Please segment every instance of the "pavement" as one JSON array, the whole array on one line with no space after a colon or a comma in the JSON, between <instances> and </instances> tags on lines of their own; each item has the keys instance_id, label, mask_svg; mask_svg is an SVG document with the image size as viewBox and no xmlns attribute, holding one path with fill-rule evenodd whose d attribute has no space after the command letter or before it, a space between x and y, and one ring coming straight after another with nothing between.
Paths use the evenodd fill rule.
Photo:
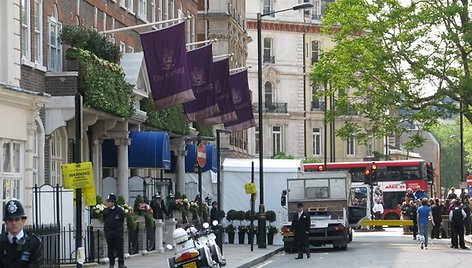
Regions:
<instances>
[{"instance_id":1,"label":"pavement","mask_svg":"<svg viewBox=\"0 0 472 268\"><path fill-rule=\"evenodd\" d=\"M253 249L251 252L251 245L247 244L229 244L225 243L223 246L223 255L227 262L226 268L243 268L252 267L259 263L263 262L274 255L283 250L283 246L279 245L268 245L264 248L259 249L257 245L253 245ZM156 251L148 252L144 254L137 254L125 259L125 265L129 268L156 267L167 267L167 259L173 255L175 251L166 249L162 254ZM91 267L108 268L108 264L86 264L85 266Z\"/></svg>"}]
</instances>

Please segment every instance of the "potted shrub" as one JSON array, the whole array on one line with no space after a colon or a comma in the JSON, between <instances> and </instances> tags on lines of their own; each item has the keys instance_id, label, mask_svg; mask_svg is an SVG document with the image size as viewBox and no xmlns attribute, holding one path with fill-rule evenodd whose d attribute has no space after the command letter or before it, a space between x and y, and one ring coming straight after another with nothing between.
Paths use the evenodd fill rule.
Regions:
<instances>
[{"instance_id":1,"label":"potted shrub","mask_svg":"<svg viewBox=\"0 0 472 268\"><path fill-rule=\"evenodd\" d=\"M230 244L234 244L234 243L236 228L232 223L230 223L225 227L225 231L228 235L228 243Z\"/></svg>"},{"instance_id":2,"label":"potted shrub","mask_svg":"<svg viewBox=\"0 0 472 268\"><path fill-rule=\"evenodd\" d=\"M238 239L239 244L244 244L245 235L247 231L246 225L245 227L242 222L246 219L246 214L245 212L241 210L242 211L237 211L235 217L236 215L236 221L237 219L240 223L238 227Z\"/></svg>"},{"instance_id":3,"label":"potted shrub","mask_svg":"<svg viewBox=\"0 0 472 268\"><path fill-rule=\"evenodd\" d=\"M274 236L278 231L278 229L274 226L271 225L272 223L276 221L276 214L274 211L270 210L266 212L266 219L269 223L269 226L267 226L267 239L268 245L273 245L273 242Z\"/></svg>"},{"instance_id":4,"label":"potted shrub","mask_svg":"<svg viewBox=\"0 0 472 268\"><path fill-rule=\"evenodd\" d=\"M254 210L251 214L251 210L249 210L245 212L245 219L250 223L247 227L248 239L248 244L252 244L254 240L254 236L257 236L257 223L255 226L254 221L257 219L258 215ZM251 222L252 224L252 230L251 227Z\"/></svg>"},{"instance_id":5,"label":"potted shrub","mask_svg":"<svg viewBox=\"0 0 472 268\"><path fill-rule=\"evenodd\" d=\"M230 243L234 243L234 239L236 230L236 228L233 224L233 221L236 220L237 216L236 217L237 211L233 209L232 209L230 210L229 210L226 216L226 218L230 223L225 229L225 231L228 235L228 242Z\"/></svg>"}]
</instances>

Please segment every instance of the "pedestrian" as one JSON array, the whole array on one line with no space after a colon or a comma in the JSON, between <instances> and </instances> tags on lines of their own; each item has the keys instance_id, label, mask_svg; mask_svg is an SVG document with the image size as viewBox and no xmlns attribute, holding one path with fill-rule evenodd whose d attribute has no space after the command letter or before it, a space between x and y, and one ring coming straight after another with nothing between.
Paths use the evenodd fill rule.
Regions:
<instances>
[{"instance_id":1,"label":"pedestrian","mask_svg":"<svg viewBox=\"0 0 472 268\"><path fill-rule=\"evenodd\" d=\"M442 210L442 206L441 206L438 198L437 197L434 201L434 203L431 207L433 223L434 223L432 230L432 233L431 238L441 239L440 238L440 233L442 218L443 211Z\"/></svg>"},{"instance_id":2,"label":"pedestrian","mask_svg":"<svg viewBox=\"0 0 472 268\"><path fill-rule=\"evenodd\" d=\"M470 201L470 196L467 194L465 197L463 205L463 209L467 216L466 217L464 220L465 234L466 235L470 235L471 233L471 209L469 199Z\"/></svg>"},{"instance_id":3,"label":"pedestrian","mask_svg":"<svg viewBox=\"0 0 472 268\"><path fill-rule=\"evenodd\" d=\"M153 210L153 218L155 219L159 219L164 220L166 215L167 216L169 215L164 201L161 196L160 193L156 193L153 197L150 205L152 210Z\"/></svg>"},{"instance_id":4,"label":"pedestrian","mask_svg":"<svg viewBox=\"0 0 472 268\"><path fill-rule=\"evenodd\" d=\"M39 268L42 260L42 242L37 236L23 229L27 218L22 204L17 200L14 199L7 202L5 206L3 219L6 225L6 232L0 233L0 267L5 268Z\"/></svg>"},{"instance_id":5,"label":"pedestrian","mask_svg":"<svg viewBox=\"0 0 472 268\"><path fill-rule=\"evenodd\" d=\"M374 219L377 220L381 220L382 216L383 212L384 214L384 209L382 203L381 204L380 200L377 200L375 205L373 207L372 212L373 210ZM382 226L376 226L375 229L380 230L382 229Z\"/></svg>"},{"instance_id":6,"label":"pedestrian","mask_svg":"<svg viewBox=\"0 0 472 268\"><path fill-rule=\"evenodd\" d=\"M455 192L455 187L451 187L450 190L449 195L448 193L447 199L451 201L452 202L458 198L457 194Z\"/></svg>"},{"instance_id":7,"label":"pedestrian","mask_svg":"<svg viewBox=\"0 0 472 268\"><path fill-rule=\"evenodd\" d=\"M124 238L124 221L126 217L124 210L116 204L117 200L116 194L110 193L106 200L106 207L103 212L104 228L104 232L107 244L109 263L109 267L112 268L114 267L116 257L118 258L118 262L119 268L127 268L124 264L124 254L123 250Z\"/></svg>"},{"instance_id":8,"label":"pedestrian","mask_svg":"<svg viewBox=\"0 0 472 268\"><path fill-rule=\"evenodd\" d=\"M425 248L426 250L428 247L428 227L430 219L432 219L432 214L431 209L428 205L428 199L424 197L421 201L421 205L417 210L417 218L419 229L419 238L421 246L420 245L421 249ZM433 224L434 226L434 221Z\"/></svg>"},{"instance_id":9,"label":"pedestrian","mask_svg":"<svg viewBox=\"0 0 472 268\"><path fill-rule=\"evenodd\" d=\"M416 191L414 192L413 197L414 195L414 200L421 200L427 196L427 194L422 190L420 185L417 185Z\"/></svg>"},{"instance_id":10,"label":"pedestrian","mask_svg":"<svg viewBox=\"0 0 472 268\"><path fill-rule=\"evenodd\" d=\"M293 215L291 227L294 232L294 242L297 249L298 255L295 259L303 259L303 255L304 251L307 255L307 258L310 258L310 252L308 248L308 240L311 222L310 217L308 213L304 211L304 206L302 203L298 203L297 206L298 209L297 214Z\"/></svg>"},{"instance_id":11,"label":"pedestrian","mask_svg":"<svg viewBox=\"0 0 472 268\"><path fill-rule=\"evenodd\" d=\"M455 208L450 211L449 218L451 222L452 228L452 237L451 241L452 243L451 248L458 248L458 243L460 247L462 249L467 249L469 248L465 246L464 235L464 220L466 217L466 212L462 209L461 204L459 200L454 201L454 207Z\"/></svg>"},{"instance_id":12,"label":"pedestrian","mask_svg":"<svg viewBox=\"0 0 472 268\"><path fill-rule=\"evenodd\" d=\"M212 207L210 211L210 220L211 224L214 220L218 220L216 221L220 222L220 215L218 207L218 203L217 201L213 201L212 203Z\"/></svg>"},{"instance_id":13,"label":"pedestrian","mask_svg":"<svg viewBox=\"0 0 472 268\"><path fill-rule=\"evenodd\" d=\"M411 200L410 203L409 209L407 213L408 213L409 217L412 221L413 225L411 226L410 227L410 232L411 230L413 236L413 240L416 240L417 238L418 230L417 211L418 207L420 203L420 200L415 201Z\"/></svg>"},{"instance_id":14,"label":"pedestrian","mask_svg":"<svg viewBox=\"0 0 472 268\"><path fill-rule=\"evenodd\" d=\"M406 197L404 202L402 203L401 210L401 219L404 220L412 220L410 217L410 201L412 200L414 200L407 197ZM403 229L404 235L409 234L410 231L411 233L411 226L403 226ZM411 190L410 187L409 189Z\"/></svg>"}]
</instances>

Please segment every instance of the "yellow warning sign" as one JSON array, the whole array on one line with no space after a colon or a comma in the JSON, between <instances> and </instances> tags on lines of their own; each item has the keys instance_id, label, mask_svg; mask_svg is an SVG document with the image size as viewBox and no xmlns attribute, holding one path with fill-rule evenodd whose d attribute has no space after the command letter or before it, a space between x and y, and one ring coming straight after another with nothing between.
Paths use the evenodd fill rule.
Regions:
<instances>
[{"instance_id":1,"label":"yellow warning sign","mask_svg":"<svg viewBox=\"0 0 472 268\"><path fill-rule=\"evenodd\" d=\"M81 188L94 187L93 167L91 162L84 162L80 163L75 163L65 164L61 165L61 168L64 185L64 188L72 189Z\"/></svg>"},{"instance_id":2,"label":"yellow warning sign","mask_svg":"<svg viewBox=\"0 0 472 268\"><path fill-rule=\"evenodd\" d=\"M257 192L255 183L246 183L244 187L245 187L245 193L248 194L255 194Z\"/></svg>"}]
</instances>

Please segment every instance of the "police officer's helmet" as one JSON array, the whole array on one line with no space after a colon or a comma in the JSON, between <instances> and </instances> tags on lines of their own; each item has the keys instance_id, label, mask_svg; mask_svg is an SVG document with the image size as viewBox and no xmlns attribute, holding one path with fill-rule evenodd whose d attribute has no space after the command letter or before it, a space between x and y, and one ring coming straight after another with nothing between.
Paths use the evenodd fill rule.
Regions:
<instances>
[{"instance_id":1,"label":"police officer's helmet","mask_svg":"<svg viewBox=\"0 0 472 268\"><path fill-rule=\"evenodd\" d=\"M4 218L3 220L5 221L11 218L27 218L26 214L25 213L23 205L17 200L13 199L6 203L4 211Z\"/></svg>"}]
</instances>

